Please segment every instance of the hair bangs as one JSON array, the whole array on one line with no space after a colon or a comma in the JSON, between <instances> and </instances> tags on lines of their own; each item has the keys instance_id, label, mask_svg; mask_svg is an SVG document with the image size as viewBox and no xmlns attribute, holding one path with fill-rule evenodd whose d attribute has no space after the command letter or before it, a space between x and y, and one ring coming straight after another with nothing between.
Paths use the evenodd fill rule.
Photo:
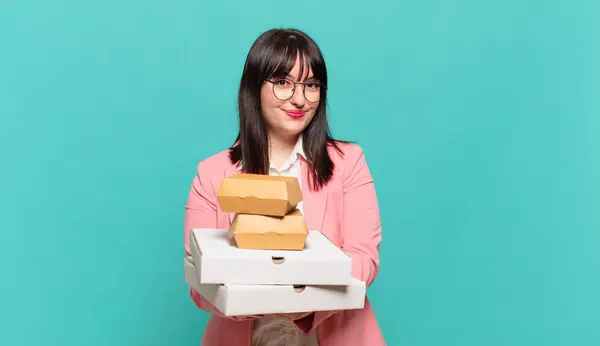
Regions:
<instances>
[{"instance_id":1,"label":"hair bangs","mask_svg":"<svg viewBox=\"0 0 600 346\"><path fill-rule=\"evenodd\" d=\"M300 37L293 35L284 40L279 41L275 44L273 57L267 69L267 73L266 78L287 78L298 61L299 65L299 75L294 77L299 81L308 80L311 70L313 74L312 78L324 82L325 77L323 73L319 75L316 73L324 71L324 62L319 57L319 52L311 48L310 43Z\"/></svg>"}]
</instances>

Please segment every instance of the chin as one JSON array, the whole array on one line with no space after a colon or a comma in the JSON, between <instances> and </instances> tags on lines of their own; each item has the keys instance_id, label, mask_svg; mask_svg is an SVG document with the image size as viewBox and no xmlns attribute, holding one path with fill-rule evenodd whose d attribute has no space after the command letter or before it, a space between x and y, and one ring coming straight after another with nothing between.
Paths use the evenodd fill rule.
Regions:
<instances>
[{"instance_id":1,"label":"chin","mask_svg":"<svg viewBox=\"0 0 600 346\"><path fill-rule=\"evenodd\" d=\"M308 124L306 124L302 122L303 123L292 124L285 127L284 131L290 135L294 135L295 136L300 134L304 131Z\"/></svg>"},{"instance_id":2,"label":"chin","mask_svg":"<svg viewBox=\"0 0 600 346\"><path fill-rule=\"evenodd\" d=\"M281 133L284 133L286 137L294 137L299 135L302 133L303 129L283 129Z\"/></svg>"},{"instance_id":3,"label":"chin","mask_svg":"<svg viewBox=\"0 0 600 346\"><path fill-rule=\"evenodd\" d=\"M301 134L306 128L310 123L313 117L312 116L306 117L299 119L293 119L285 115L281 118L277 119L277 121L273 123L272 129L279 133L283 135L290 136L296 136Z\"/></svg>"}]
</instances>

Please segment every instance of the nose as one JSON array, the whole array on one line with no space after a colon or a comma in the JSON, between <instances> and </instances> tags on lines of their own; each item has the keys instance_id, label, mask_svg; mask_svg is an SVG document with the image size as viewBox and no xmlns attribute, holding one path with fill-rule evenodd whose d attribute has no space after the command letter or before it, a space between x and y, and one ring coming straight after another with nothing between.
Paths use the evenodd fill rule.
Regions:
<instances>
[{"instance_id":1,"label":"nose","mask_svg":"<svg viewBox=\"0 0 600 346\"><path fill-rule=\"evenodd\" d=\"M296 85L294 92L290 100L291 103L298 108L302 108L304 106L305 100L303 90L303 85Z\"/></svg>"}]
</instances>

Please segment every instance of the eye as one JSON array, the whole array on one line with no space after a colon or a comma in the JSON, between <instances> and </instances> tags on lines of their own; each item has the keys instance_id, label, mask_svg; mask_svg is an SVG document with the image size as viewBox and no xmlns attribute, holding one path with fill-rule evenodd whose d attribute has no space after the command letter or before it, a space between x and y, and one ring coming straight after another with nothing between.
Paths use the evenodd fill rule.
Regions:
<instances>
[{"instance_id":1,"label":"eye","mask_svg":"<svg viewBox=\"0 0 600 346\"><path fill-rule=\"evenodd\" d=\"M308 82L304 85L310 90L318 90L320 86L318 82Z\"/></svg>"},{"instance_id":2,"label":"eye","mask_svg":"<svg viewBox=\"0 0 600 346\"><path fill-rule=\"evenodd\" d=\"M274 84L279 87L291 87L292 85L292 84L289 80L283 79L278 79L274 81Z\"/></svg>"}]
</instances>

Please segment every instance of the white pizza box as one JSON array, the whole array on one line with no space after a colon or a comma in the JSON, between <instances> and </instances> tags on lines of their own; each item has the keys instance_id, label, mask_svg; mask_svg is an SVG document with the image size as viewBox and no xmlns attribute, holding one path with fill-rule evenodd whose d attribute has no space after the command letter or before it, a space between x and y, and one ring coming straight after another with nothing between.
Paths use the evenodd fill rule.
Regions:
<instances>
[{"instance_id":1,"label":"white pizza box","mask_svg":"<svg viewBox=\"0 0 600 346\"><path fill-rule=\"evenodd\" d=\"M212 284L200 284L197 275L192 256L187 256L184 260L184 271L185 281L226 316L259 315L321 311L360 309L364 308L366 293L366 287L365 282L352 278L347 286L325 286L265 285Z\"/></svg>"},{"instance_id":2,"label":"white pizza box","mask_svg":"<svg viewBox=\"0 0 600 346\"><path fill-rule=\"evenodd\" d=\"M205 229L195 228L190 233L190 249L196 268L200 284L220 284L297 285L346 285L352 283L351 270L351 258L321 233L317 231L309 231L304 250L266 250L244 249L239 248L235 245L235 241L229 238L227 229Z\"/></svg>"}]
</instances>

